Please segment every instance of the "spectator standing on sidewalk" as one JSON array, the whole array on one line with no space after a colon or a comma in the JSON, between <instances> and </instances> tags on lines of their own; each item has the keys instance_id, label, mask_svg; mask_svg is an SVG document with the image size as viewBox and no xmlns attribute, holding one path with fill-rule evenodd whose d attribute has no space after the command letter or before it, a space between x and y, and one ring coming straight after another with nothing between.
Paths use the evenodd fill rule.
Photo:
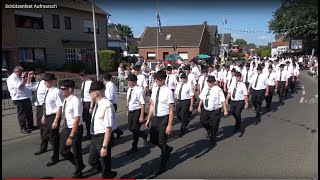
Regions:
<instances>
[{"instance_id":1,"label":"spectator standing on sidewalk","mask_svg":"<svg viewBox=\"0 0 320 180\"><path fill-rule=\"evenodd\" d=\"M125 79L125 71L123 65L123 63L120 63L118 69L118 77L119 89L121 93L123 90L124 82L123 82Z\"/></svg>"},{"instance_id":2,"label":"spectator standing on sidewalk","mask_svg":"<svg viewBox=\"0 0 320 180\"><path fill-rule=\"evenodd\" d=\"M23 68L20 66L16 66L13 73L8 77L7 82L8 91L10 92L10 95L13 102L17 107L17 111L18 119L19 124L21 133L28 134L34 129L33 119L33 115L32 106L30 98L31 94L31 90L30 88L26 86L27 80L28 77L31 81L31 73L23 72Z\"/></svg>"}]
</instances>

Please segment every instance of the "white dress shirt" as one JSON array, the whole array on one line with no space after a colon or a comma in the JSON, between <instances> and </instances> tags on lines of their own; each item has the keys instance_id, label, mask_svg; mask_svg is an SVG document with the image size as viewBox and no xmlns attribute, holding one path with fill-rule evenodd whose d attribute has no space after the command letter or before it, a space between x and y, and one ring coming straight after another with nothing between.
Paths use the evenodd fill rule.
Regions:
<instances>
[{"instance_id":1,"label":"white dress shirt","mask_svg":"<svg viewBox=\"0 0 320 180\"><path fill-rule=\"evenodd\" d=\"M244 97L248 95L248 91L246 86L245 83L241 82L236 83L232 84L232 85L228 91L228 93L232 94L231 95L231 100L234 101L244 100ZM235 90L235 98L232 97L234 96L232 96L234 92Z\"/></svg>"},{"instance_id":2,"label":"white dress shirt","mask_svg":"<svg viewBox=\"0 0 320 180\"><path fill-rule=\"evenodd\" d=\"M293 69L293 75L295 76L299 76L300 74L299 70L300 69L297 68Z\"/></svg>"},{"instance_id":3,"label":"white dress shirt","mask_svg":"<svg viewBox=\"0 0 320 180\"><path fill-rule=\"evenodd\" d=\"M92 121L94 121L94 125L93 129L95 131L90 133L96 135L98 134L102 134L106 132L106 128L111 127L112 130L114 130L118 127L117 126L115 119L115 110L113 105L108 99L104 98L97 102L98 106L97 110L95 105L92 116L91 122L91 124L93 123Z\"/></svg>"},{"instance_id":4,"label":"white dress shirt","mask_svg":"<svg viewBox=\"0 0 320 180\"><path fill-rule=\"evenodd\" d=\"M45 99L45 106L46 110L45 114L48 115L56 114L59 107L62 107L64 98L60 90L56 87L53 87L49 89L47 95Z\"/></svg>"},{"instance_id":5,"label":"white dress shirt","mask_svg":"<svg viewBox=\"0 0 320 180\"><path fill-rule=\"evenodd\" d=\"M281 80L282 82L286 82L286 81L288 78L289 77L287 72L284 70L283 69L281 74L281 70L277 70L279 71L276 71L276 81L280 81L280 73L281 75Z\"/></svg>"},{"instance_id":6,"label":"white dress shirt","mask_svg":"<svg viewBox=\"0 0 320 180\"><path fill-rule=\"evenodd\" d=\"M89 92L92 81L93 80L87 80L83 82L82 81L81 91L84 85L84 95L83 101L86 102L91 102L91 97ZM85 83L85 87L84 84L84 82Z\"/></svg>"},{"instance_id":7,"label":"white dress shirt","mask_svg":"<svg viewBox=\"0 0 320 180\"><path fill-rule=\"evenodd\" d=\"M43 104L45 95L47 89L45 85L45 81L43 80L42 79L39 83L39 81L31 84L30 86L32 91L37 91L34 93L38 93L36 94L37 98L36 101L34 103L35 106L41 106Z\"/></svg>"},{"instance_id":8,"label":"white dress shirt","mask_svg":"<svg viewBox=\"0 0 320 180\"><path fill-rule=\"evenodd\" d=\"M198 67L196 66L194 66L191 71L192 74L194 74L196 81L198 79L201 74Z\"/></svg>"},{"instance_id":9,"label":"white dress shirt","mask_svg":"<svg viewBox=\"0 0 320 180\"><path fill-rule=\"evenodd\" d=\"M251 78L253 74L254 73L250 70L243 69L242 71L242 75L243 81L241 82L247 83L245 82L250 82L250 78Z\"/></svg>"},{"instance_id":10,"label":"white dress shirt","mask_svg":"<svg viewBox=\"0 0 320 180\"><path fill-rule=\"evenodd\" d=\"M193 85L192 87L190 83L188 83L182 84L184 83L180 82L177 85L177 89L176 87L175 92L177 99L180 100L184 100L191 99L191 96L194 96ZM179 97L179 93L182 86L181 95L181 99L178 99ZM181 85L183 84L183 86Z\"/></svg>"},{"instance_id":11,"label":"white dress shirt","mask_svg":"<svg viewBox=\"0 0 320 180\"><path fill-rule=\"evenodd\" d=\"M220 71L214 70L213 73L214 78L215 76L216 81L221 81L223 77L223 72L221 69Z\"/></svg>"},{"instance_id":12,"label":"white dress shirt","mask_svg":"<svg viewBox=\"0 0 320 180\"><path fill-rule=\"evenodd\" d=\"M196 79L194 75L194 74L191 73L187 75L188 77L188 83L191 83L192 86L196 85L197 83Z\"/></svg>"},{"instance_id":13,"label":"white dress shirt","mask_svg":"<svg viewBox=\"0 0 320 180\"><path fill-rule=\"evenodd\" d=\"M137 85L144 88L148 86L145 76L142 74L138 74L137 77Z\"/></svg>"},{"instance_id":14,"label":"white dress shirt","mask_svg":"<svg viewBox=\"0 0 320 180\"><path fill-rule=\"evenodd\" d=\"M276 77L276 73L275 72L271 72L271 73L266 74L268 82L268 85L271 86L275 86Z\"/></svg>"},{"instance_id":15,"label":"white dress shirt","mask_svg":"<svg viewBox=\"0 0 320 180\"><path fill-rule=\"evenodd\" d=\"M208 87L207 81L208 77L206 77L203 75L201 75L198 80L198 83L200 87L199 91L201 92L205 87Z\"/></svg>"},{"instance_id":16,"label":"white dress shirt","mask_svg":"<svg viewBox=\"0 0 320 180\"><path fill-rule=\"evenodd\" d=\"M105 93L105 97L110 101L111 101L112 104L116 104L118 103L118 99L117 88L114 84L113 82L109 81L104 85L106 86Z\"/></svg>"},{"instance_id":17,"label":"white dress shirt","mask_svg":"<svg viewBox=\"0 0 320 180\"><path fill-rule=\"evenodd\" d=\"M285 69L288 75L288 77L289 79L292 75L293 77L293 68L289 65L290 66L285 66L284 69L284 71Z\"/></svg>"},{"instance_id":18,"label":"white dress shirt","mask_svg":"<svg viewBox=\"0 0 320 180\"><path fill-rule=\"evenodd\" d=\"M209 87L204 89L202 89L204 90L200 93L199 98L204 101L203 102L204 108L209 111L216 110L222 107L223 105L224 100L225 102L225 97L222 89L218 86L214 86L210 89ZM205 105L205 99L208 99L208 107L206 106Z\"/></svg>"},{"instance_id":19,"label":"white dress shirt","mask_svg":"<svg viewBox=\"0 0 320 180\"><path fill-rule=\"evenodd\" d=\"M128 110L131 111L137 110L142 108L140 106L145 104L145 96L143 88L138 86L136 86L132 88L129 87L127 93ZM130 92L131 92L131 97L129 102L129 98ZM132 90L132 93L131 91Z\"/></svg>"},{"instance_id":20,"label":"white dress shirt","mask_svg":"<svg viewBox=\"0 0 320 180\"><path fill-rule=\"evenodd\" d=\"M158 103L158 112L156 116L160 116L159 117L168 115L169 113L169 105L174 103L174 99L172 91L166 86L164 85L160 87ZM152 93L151 98L154 104L154 110L153 114L155 115L155 106L157 94L159 87L157 86L153 89Z\"/></svg>"},{"instance_id":21,"label":"white dress shirt","mask_svg":"<svg viewBox=\"0 0 320 180\"><path fill-rule=\"evenodd\" d=\"M125 72L123 68L119 67L118 68L118 79L123 80L125 76Z\"/></svg>"},{"instance_id":22,"label":"white dress shirt","mask_svg":"<svg viewBox=\"0 0 320 180\"><path fill-rule=\"evenodd\" d=\"M173 74L169 74L171 75L167 75L165 82L165 84L168 88L172 90L173 89L175 89L175 87L177 84L177 80L175 75ZM168 81L168 85L167 83Z\"/></svg>"},{"instance_id":23,"label":"white dress shirt","mask_svg":"<svg viewBox=\"0 0 320 180\"><path fill-rule=\"evenodd\" d=\"M239 67L236 65L230 65L230 69L231 71L234 67L237 72L241 72Z\"/></svg>"},{"instance_id":24,"label":"white dress shirt","mask_svg":"<svg viewBox=\"0 0 320 180\"><path fill-rule=\"evenodd\" d=\"M63 103L62 110L65 110L65 116L67 123L68 128L73 128L74 120L75 122L75 117L80 117L79 125L82 125L83 123L82 114L83 110L83 106L79 98L74 95L70 95L69 97L65 98L64 102ZM63 123L64 119L61 119L61 123ZM65 104L65 108L64 106Z\"/></svg>"},{"instance_id":25,"label":"white dress shirt","mask_svg":"<svg viewBox=\"0 0 320 180\"><path fill-rule=\"evenodd\" d=\"M11 95L12 100L22 100L30 98L31 94L31 88L26 85L22 86L24 87L20 89L19 87L21 84L21 78L19 77L14 73L13 73L8 77L7 82L8 91L10 92L10 97ZM27 82L26 78L25 81L26 82Z\"/></svg>"},{"instance_id":26,"label":"white dress shirt","mask_svg":"<svg viewBox=\"0 0 320 180\"><path fill-rule=\"evenodd\" d=\"M257 90L261 90L266 89L266 85L268 84L267 77L266 75L265 77L265 75L261 73L259 76L260 77L258 78L258 76L257 72L256 74L254 74L250 81L252 89ZM257 85L258 86L255 86L257 78L258 80Z\"/></svg>"},{"instance_id":27,"label":"white dress shirt","mask_svg":"<svg viewBox=\"0 0 320 180\"><path fill-rule=\"evenodd\" d=\"M227 84L227 89L229 89L231 85L235 83L236 81L236 77L231 75L231 74L228 76L227 77L225 80L226 86Z\"/></svg>"},{"instance_id":28,"label":"white dress shirt","mask_svg":"<svg viewBox=\"0 0 320 180\"><path fill-rule=\"evenodd\" d=\"M230 71L225 70L224 72L223 70L222 79L220 79L224 82L226 82L228 77L231 76L231 71L229 70Z\"/></svg>"}]
</instances>

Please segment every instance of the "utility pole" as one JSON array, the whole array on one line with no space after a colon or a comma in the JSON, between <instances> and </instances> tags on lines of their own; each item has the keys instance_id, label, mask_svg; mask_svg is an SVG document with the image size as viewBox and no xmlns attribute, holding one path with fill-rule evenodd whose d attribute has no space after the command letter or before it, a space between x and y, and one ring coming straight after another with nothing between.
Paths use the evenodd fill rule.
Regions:
<instances>
[{"instance_id":1,"label":"utility pole","mask_svg":"<svg viewBox=\"0 0 320 180\"><path fill-rule=\"evenodd\" d=\"M93 20L93 24L94 36L94 40L95 54L96 70L97 81L98 79L99 81L99 64L98 59L97 46L96 33L95 18L95 9L94 0L92 0L92 6Z\"/></svg>"}]
</instances>

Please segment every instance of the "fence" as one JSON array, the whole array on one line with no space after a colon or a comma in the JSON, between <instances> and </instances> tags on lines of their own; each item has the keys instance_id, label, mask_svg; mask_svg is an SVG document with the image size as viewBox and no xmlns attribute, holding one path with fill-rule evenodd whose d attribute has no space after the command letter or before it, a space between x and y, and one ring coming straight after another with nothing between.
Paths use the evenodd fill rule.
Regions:
<instances>
[{"instance_id":1,"label":"fence","mask_svg":"<svg viewBox=\"0 0 320 180\"><path fill-rule=\"evenodd\" d=\"M7 110L16 108L16 107L13 103L11 99L10 95L8 91L2 91L2 110ZM118 93L126 93L127 89L127 81L125 80L123 80L119 82L118 78L115 76L113 76L111 80L116 86L118 90ZM79 98L80 96L81 83L82 83L80 78L72 78L72 80L74 80L76 85L75 92L75 96L76 94ZM90 76L90 79L94 80L95 78L95 76ZM99 78L102 79L102 76ZM64 79L59 79L62 80ZM66 79L68 79L67 77Z\"/></svg>"}]
</instances>

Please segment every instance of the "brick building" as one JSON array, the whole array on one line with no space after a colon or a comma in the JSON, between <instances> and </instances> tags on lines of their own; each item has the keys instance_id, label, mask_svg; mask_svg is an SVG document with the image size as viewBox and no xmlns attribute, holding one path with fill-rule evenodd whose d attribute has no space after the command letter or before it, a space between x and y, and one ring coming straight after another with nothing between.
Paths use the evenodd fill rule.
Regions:
<instances>
[{"instance_id":1,"label":"brick building","mask_svg":"<svg viewBox=\"0 0 320 180\"><path fill-rule=\"evenodd\" d=\"M206 25L190 25L186 26L162 26L162 34L158 33L158 47L157 44L157 27L146 27L144 33L142 34L140 43L138 47L139 51L139 55L142 56L149 61L163 60L167 55L175 53L180 55L184 60L190 60L196 56L200 54L210 54L211 52L210 35ZM158 57L156 56L158 51Z\"/></svg>"},{"instance_id":2,"label":"brick building","mask_svg":"<svg viewBox=\"0 0 320 180\"><path fill-rule=\"evenodd\" d=\"M14 58L10 59L11 64L22 62L45 63L51 67L58 67L67 62L73 62L78 60L87 61L94 60L94 43L93 32L92 9L92 5L89 1L83 0L70 0L66 1L62 0L26 0L22 1L14 0L6 0L1 2L4 8L4 4L42 4L57 5L57 8L40 8L18 9L5 9L12 12L3 16L2 20L7 19L13 20L15 27L12 27L12 24L8 27L3 25L3 32L2 37L11 36L16 35L16 46L17 50L16 54L17 62L14 61ZM102 50L107 48L106 25L107 18L110 15L96 6L95 5L96 19L97 41L97 47ZM11 38L13 43L15 38ZM9 27L10 29L4 30Z\"/></svg>"}]
</instances>

